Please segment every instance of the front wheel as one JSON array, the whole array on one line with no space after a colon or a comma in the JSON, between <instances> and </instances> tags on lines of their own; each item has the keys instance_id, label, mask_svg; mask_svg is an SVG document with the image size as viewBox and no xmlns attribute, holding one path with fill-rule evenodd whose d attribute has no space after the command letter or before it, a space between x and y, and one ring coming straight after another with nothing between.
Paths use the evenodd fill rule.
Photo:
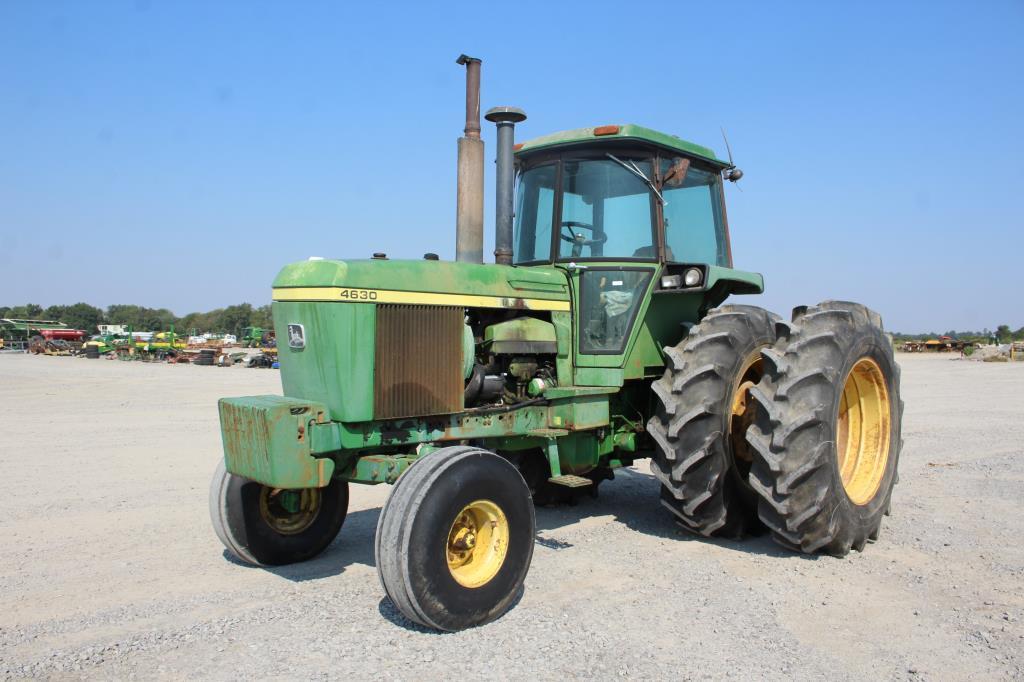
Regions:
<instances>
[{"instance_id":1,"label":"front wheel","mask_svg":"<svg viewBox=\"0 0 1024 682\"><path fill-rule=\"evenodd\" d=\"M379 578L388 597L407 618L424 626L443 631L455 631L493 621L508 611L521 591L532 558L535 530L534 508L527 485L515 466L500 456L480 448L459 446L443 448L424 457L399 478L381 513L375 539L375 555Z\"/></svg>"},{"instance_id":2,"label":"front wheel","mask_svg":"<svg viewBox=\"0 0 1024 682\"><path fill-rule=\"evenodd\" d=\"M257 566L282 565L305 561L321 553L334 540L345 520L348 504L348 482L336 479L324 488L289 490L274 488L228 473L222 459L212 479L209 498L211 519L215 532L228 551L240 561Z\"/></svg>"}]
</instances>

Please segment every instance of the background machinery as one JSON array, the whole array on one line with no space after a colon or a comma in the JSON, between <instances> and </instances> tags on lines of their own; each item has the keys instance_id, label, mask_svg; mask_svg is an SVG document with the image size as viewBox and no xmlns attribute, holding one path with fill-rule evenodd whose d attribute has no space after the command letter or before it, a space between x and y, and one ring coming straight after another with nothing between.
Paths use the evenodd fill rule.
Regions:
<instances>
[{"instance_id":1,"label":"background machinery","mask_svg":"<svg viewBox=\"0 0 1024 682\"><path fill-rule=\"evenodd\" d=\"M349 483L395 484L379 520L374 546L382 588L407 618L434 629L456 630L494 620L514 604L530 565L535 531L534 502L560 500L591 489L637 459L650 457L666 515L698 535L736 537L764 531L791 550L842 555L877 538L895 480L900 441L899 371L879 316L861 304L833 301L796 309L790 321L753 306L723 304L730 295L762 292L762 275L733 268L722 186L741 172L707 148L636 125L607 125L561 132L513 146L513 128L526 114L512 107L491 108L486 117L498 126L495 264L482 264L482 143L479 138L479 60L461 56L467 71L467 125L460 143L456 262L390 259L383 253L366 260L313 259L284 267L273 284L273 310L284 394L224 399L219 406L225 456L212 482L210 501L214 529L232 555L255 565L275 565L310 559L331 544L346 518Z\"/></svg>"},{"instance_id":2,"label":"background machinery","mask_svg":"<svg viewBox=\"0 0 1024 682\"><path fill-rule=\"evenodd\" d=\"M54 320L16 319L2 318L0 322L0 337L4 342L0 347L12 350L26 350L35 354L61 355L70 354L77 346L76 342L84 338L87 333L83 330L70 329L66 324Z\"/></svg>"}]
</instances>

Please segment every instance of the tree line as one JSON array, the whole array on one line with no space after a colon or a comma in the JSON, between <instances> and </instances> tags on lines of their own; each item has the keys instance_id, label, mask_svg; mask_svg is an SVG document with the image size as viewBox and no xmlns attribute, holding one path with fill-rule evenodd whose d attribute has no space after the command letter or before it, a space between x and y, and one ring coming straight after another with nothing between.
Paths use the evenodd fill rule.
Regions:
<instances>
[{"instance_id":1,"label":"tree line","mask_svg":"<svg viewBox=\"0 0 1024 682\"><path fill-rule=\"evenodd\" d=\"M994 336L1000 343L1008 343L1012 341L1024 341L1024 325L1014 331L1007 324L997 325L995 331L985 328L980 331L961 331L951 330L941 333L934 332L915 334L893 333L894 342L915 341L925 341L931 339L937 339L941 336L947 336L965 341L977 343L990 343Z\"/></svg>"},{"instance_id":2,"label":"tree line","mask_svg":"<svg viewBox=\"0 0 1024 682\"><path fill-rule=\"evenodd\" d=\"M90 335L97 333L97 325L104 324L130 325L136 331L169 331L172 325L177 333L185 334L195 330L199 333L226 333L240 335L243 329L250 326L268 328L273 326L270 304L254 307L249 302L205 312L195 312L179 317L166 308L155 309L137 305L123 304L111 305L104 309L81 302L69 305L54 305L45 308L33 303L16 306L0 306L0 318L19 319L41 319L61 322L72 328L85 330Z\"/></svg>"},{"instance_id":3,"label":"tree line","mask_svg":"<svg viewBox=\"0 0 1024 682\"><path fill-rule=\"evenodd\" d=\"M268 328L273 326L270 304L255 307L246 303L219 308L208 312L192 312L180 318L166 308L154 309L142 306L123 304L112 305L104 309L84 303L44 307L30 303L18 306L0 306L0 318L41 319L60 321L75 329L83 329L89 334L96 334L98 324L117 324L130 325L137 331L167 331L173 326L179 333L187 333L194 329L199 332L241 334L243 328L250 326ZM949 330L943 333L932 332L916 334L893 333L895 342L932 339L944 335L970 342L989 343L994 336L1001 343L1024 340L1024 326L1013 331L1008 324L997 325L996 330L968 331Z\"/></svg>"}]
</instances>

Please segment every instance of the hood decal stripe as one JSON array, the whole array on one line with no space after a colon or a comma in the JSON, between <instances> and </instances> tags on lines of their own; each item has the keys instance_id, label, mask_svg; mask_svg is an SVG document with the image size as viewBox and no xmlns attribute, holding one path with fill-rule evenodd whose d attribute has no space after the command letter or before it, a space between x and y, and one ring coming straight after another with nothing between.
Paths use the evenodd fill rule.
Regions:
<instances>
[{"instance_id":1,"label":"hood decal stripe","mask_svg":"<svg viewBox=\"0 0 1024 682\"><path fill-rule=\"evenodd\" d=\"M381 303L423 305L439 305L484 308L504 308L546 311L570 311L570 303L566 300L551 300L532 298L489 296L442 293L419 292L328 286L330 287L307 287L273 288L273 301L320 301L350 303Z\"/></svg>"}]
</instances>

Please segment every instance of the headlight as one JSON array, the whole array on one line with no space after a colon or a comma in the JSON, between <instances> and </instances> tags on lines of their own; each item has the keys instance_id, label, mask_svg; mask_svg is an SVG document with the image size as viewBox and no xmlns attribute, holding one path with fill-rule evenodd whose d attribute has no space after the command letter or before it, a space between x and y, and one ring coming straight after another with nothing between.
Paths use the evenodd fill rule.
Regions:
<instances>
[{"instance_id":1,"label":"headlight","mask_svg":"<svg viewBox=\"0 0 1024 682\"><path fill-rule=\"evenodd\" d=\"M684 275L684 282L687 287L693 287L701 284L702 274L699 268L689 268Z\"/></svg>"},{"instance_id":2,"label":"headlight","mask_svg":"<svg viewBox=\"0 0 1024 682\"><path fill-rule=\"evenodd\" d=\"M667 289L680 288L682 281L680 275L669 275L661 277L661 289Z\"/></svg>"}]
</instances>

